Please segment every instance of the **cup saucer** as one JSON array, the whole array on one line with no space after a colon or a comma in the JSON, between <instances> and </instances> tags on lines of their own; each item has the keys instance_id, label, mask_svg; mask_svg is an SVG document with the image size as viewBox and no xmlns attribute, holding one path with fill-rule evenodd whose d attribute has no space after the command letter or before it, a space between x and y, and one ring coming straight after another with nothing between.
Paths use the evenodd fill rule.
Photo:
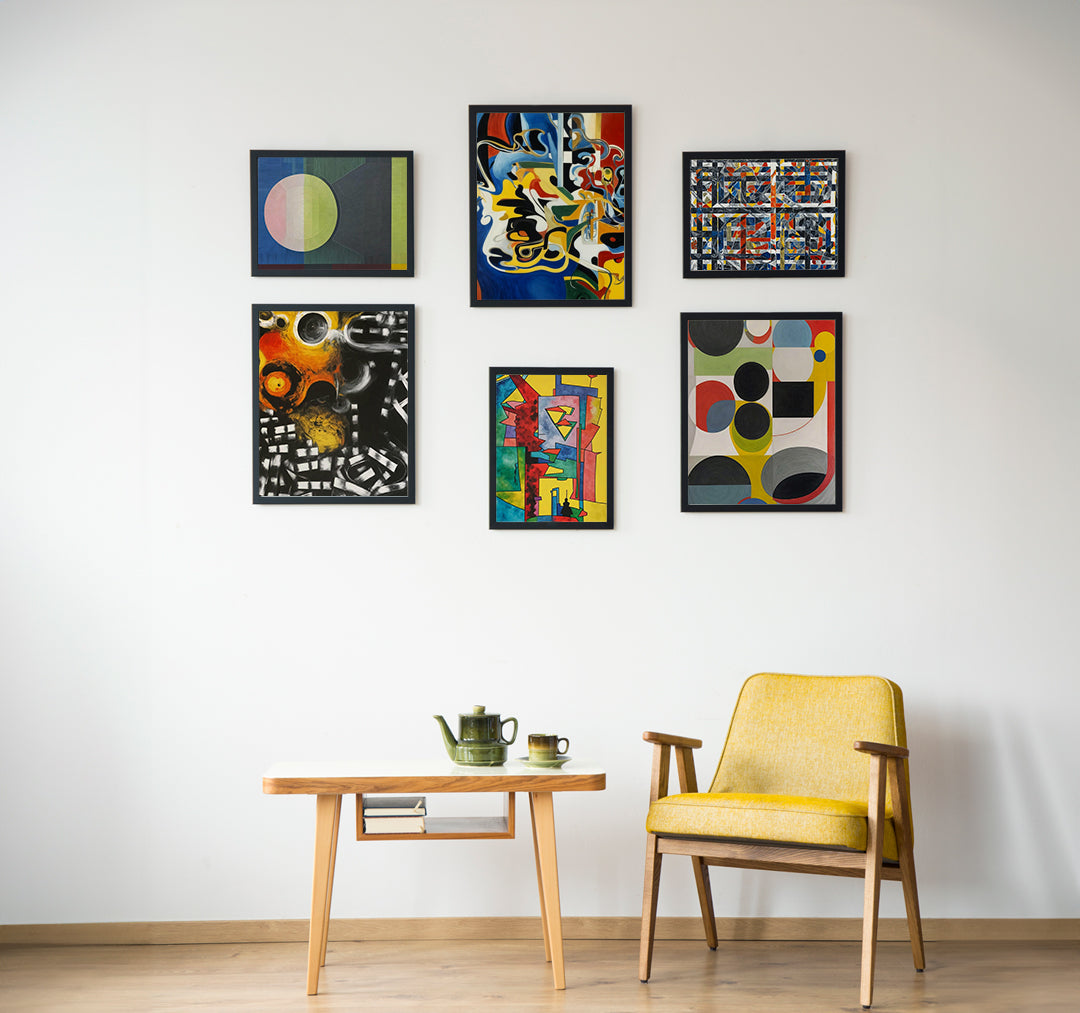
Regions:
<instances>
[{"instance_id":1,"label":"cup saucer","mask_svg":"<svg viewBox=\"0 0 1080 1013\"><path fill-rule=\"evenodd\" d=\"M551 759L531 759L528 755L518 758L523 765L536 768L559 768L572 758L567 754L561 754Z\"/></svg>"}]
</instances>

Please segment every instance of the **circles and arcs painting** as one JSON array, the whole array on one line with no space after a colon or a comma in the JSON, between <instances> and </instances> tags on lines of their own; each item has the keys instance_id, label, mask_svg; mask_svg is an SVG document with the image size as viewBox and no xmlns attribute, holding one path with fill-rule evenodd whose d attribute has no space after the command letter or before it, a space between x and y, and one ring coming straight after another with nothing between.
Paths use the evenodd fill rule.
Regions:
<instances>
[{"instance_id":1,"label":"circles and arcs painting","mask_svg":"<svg viewBox=\"0 0 1080 1013\"><path fill-rule=\"evenodd\" d=\"M841 510L841 315L837 313L781 313L766 318L734 313L685 313L681 315L682 383L682 511L803 510L836 511Z\"/></svg>"}]
</instances>

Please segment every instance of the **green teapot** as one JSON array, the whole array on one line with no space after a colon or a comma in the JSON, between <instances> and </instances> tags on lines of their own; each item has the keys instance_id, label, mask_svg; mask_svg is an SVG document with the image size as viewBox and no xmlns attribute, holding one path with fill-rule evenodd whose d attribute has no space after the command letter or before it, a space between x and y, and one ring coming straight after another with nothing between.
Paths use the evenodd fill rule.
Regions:
<instances>
[{"instance_id":1,"label":"green teapot","mask_svg":"<svg viewBox=\"0 0 1080 1013\"><path fill-rule=\"evenodd\" d=\"M507 747L515 741L518 730L518 723L515 717L500 719L500 715L487 713L484 705L475 705L471 713L459 714L459 735L456 739L442 715L434 715L435 720L439 723L448 755L456 764L488 766L501 765L506 761ZM510 722L514 724L513 733L508 739L504 735L504 726Z\"/></svg>"}]
</instances>

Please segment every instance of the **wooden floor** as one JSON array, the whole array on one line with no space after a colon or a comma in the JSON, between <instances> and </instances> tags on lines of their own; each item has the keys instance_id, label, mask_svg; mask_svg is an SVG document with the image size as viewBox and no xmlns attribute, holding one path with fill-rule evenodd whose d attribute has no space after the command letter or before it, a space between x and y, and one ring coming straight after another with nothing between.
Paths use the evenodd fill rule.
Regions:
<instances>
[{"instance_id":1,"label":"wooden floor","mask_svg":"<svg viewBox=\"0 0 1080 1013\"><path fill-rule=\"evenodd\" d=\"M439 941L331 943L317 997L304 995L306 945L295 943L0 948L0 1010L97 1013L177 1013L181 1011L378 1011L543 1011L603 1013L729 1011L736 1013L858 1010L859 944L852 942L725 942L713 953L701 942L657 941L651 983L637 981L637 944L631 941L567 940L566 948L567 991L554 992L541 941ZM983 1013L1080 1010L1080 943L931 942L927 944L928 970L916 975L907 943L880 943L874 1010L976 1011Z\"/></svg>"}]
</instances>

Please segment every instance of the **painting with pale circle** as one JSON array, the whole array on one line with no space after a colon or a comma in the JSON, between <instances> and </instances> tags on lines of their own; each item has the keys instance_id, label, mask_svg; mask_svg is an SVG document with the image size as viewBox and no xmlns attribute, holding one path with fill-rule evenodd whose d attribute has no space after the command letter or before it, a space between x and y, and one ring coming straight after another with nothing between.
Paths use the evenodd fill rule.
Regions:
<instances>
[{"instance_id":1,"label":"painting with pale circle","mask_svg":"<svg viewBox=\"0 0 1080 1013\"><path fill-rule=\"evenodd\" d=\"M360 152L251 151L252 275L413 276L412 151Z\"/></svg>"}]
</instances>

